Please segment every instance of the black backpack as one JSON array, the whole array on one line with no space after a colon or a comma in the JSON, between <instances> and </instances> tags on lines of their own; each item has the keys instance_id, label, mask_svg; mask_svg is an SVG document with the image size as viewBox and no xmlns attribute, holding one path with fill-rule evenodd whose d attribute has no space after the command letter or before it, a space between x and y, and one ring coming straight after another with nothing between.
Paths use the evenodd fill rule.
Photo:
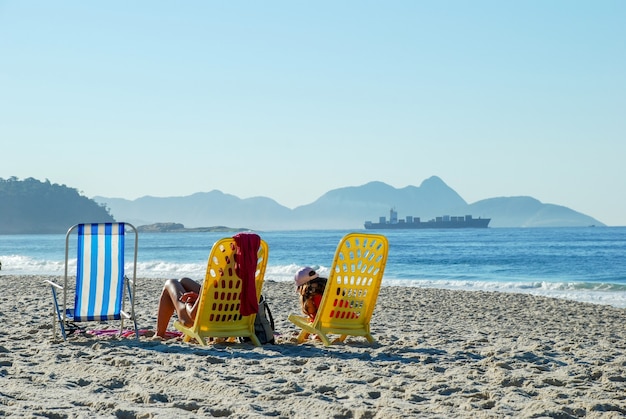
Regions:
<instances>
[{"instance_id":1,"label":"black backpack","mask_svg":"<svg viewBox=\"0 0 626 419\"><path fill-rule=\"evenodd\" d=\"M259 309L255 319L254 328L255 326L255 334L262 345L268 343L273 344L275 343L274 332L275 329L274 320L267 301L262 294L259 301ZM250 338L243 338L243 342L249 342Z\"/></svg>"}]
</instances>

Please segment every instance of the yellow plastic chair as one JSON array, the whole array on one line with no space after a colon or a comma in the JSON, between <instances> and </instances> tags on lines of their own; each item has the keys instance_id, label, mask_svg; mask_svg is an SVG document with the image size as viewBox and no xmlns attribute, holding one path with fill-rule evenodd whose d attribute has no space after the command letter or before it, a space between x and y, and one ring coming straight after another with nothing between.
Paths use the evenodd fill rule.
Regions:
<instances>
[{"instance_id":1,"label":"yellow plastic chair","mask_svg":"<svg viewBox=\"0 0 626 419\"><path fill-rule=\"evenodd\" d=\"M187 327L178 320L174 322L174 327L184 334L183 341L188 342L194 339L201 345L207 345L206 338L225 338L246 337L250 339L254 345L261 346L255 334L254 325L256 314L244 316L240 315L241 297L243 281L236 275L236 258L237 246L234 238L223 238L213 245L209 258L205 277L200 294L200 300L194 323L191 327ZM256 299L260 299L269 250L267 244L264 240L260 240L255 275Z\"/></svg>"},{"instance_id":2,"label":"yellow plastic chair","mask_svg":"<svg viewBox=\"0 0 626 419\"><path fill-rule=\"evenodd\" d=\"M375 342L370 332L370 322L379 292L387 259L388 249L388 242L386 237L381 235L364 233L350 233L341 240L336 251L325 290L315 319L311 322L308 317L292 314L287 318L293 323L302 329L298 337L298 343L302 343L312 334L318 335L326 347L330 345L329 334L337 334L341 336L335 341L343 342L347 336L363 336L371 343Z\"/></svg>"}]
</instances>

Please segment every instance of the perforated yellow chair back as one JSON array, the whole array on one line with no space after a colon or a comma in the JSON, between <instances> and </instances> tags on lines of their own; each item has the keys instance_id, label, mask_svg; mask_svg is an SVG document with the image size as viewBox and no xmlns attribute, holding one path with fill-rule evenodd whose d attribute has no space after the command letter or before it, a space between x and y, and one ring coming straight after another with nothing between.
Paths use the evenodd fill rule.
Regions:
<instances>
[{"instance_id":1,"label":"perforated yellow chair back","mask_svg":"<svg viewBox=\"0 0 626 419\"><path fill-rule=\"evenodd\" d=\"M330 345L329 334L339 334L338 341L344 341L347 336L364 336L370 343L375 341L370 332L370 322L380 289L388 254L388 242L386 237L378 234L360 233L351 233L342 238L337 248L334 258L326 287L315 320L311 323L308 318L298 315L290 315L289 320L303 329L298 338L298 342L302 342L311 334L316 334L326 346Z\"/></svg>"},{"instance_id":2,"label":"perforated yellow chair back","mask_svg":"<svg viewBox=\"0 0 626 419\"><path fill-rule=\"evenodd\" d=\"M231 238L223 238L213 245L208 261L205 279L202 285L199 304L194 323L191 327L186 327L177 320L174 324L175 328L184 333L184 341L190 341L192 338L204 346L207 338L224 338L247 337L256 345L261 345L254 332L255 314L246 316L240 315L241 297L243 280L237 276L236 269L235 254L237 250L235 240ZM256 297L258 302L261 295L269 250L267 244L264 240L260 240L260 244L257 254L257 262L255 274Z\"/></svg>"}]
</instances>

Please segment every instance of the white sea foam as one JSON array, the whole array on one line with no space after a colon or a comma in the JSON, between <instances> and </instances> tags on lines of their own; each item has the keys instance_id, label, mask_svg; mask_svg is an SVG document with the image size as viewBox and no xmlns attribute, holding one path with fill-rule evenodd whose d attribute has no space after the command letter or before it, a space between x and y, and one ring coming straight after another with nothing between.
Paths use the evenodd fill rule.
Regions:
<instances>
[{"instance_id":1,"label":"white sea foam","mask_svg":"<svg viewBox=\"0 0 626 419\"><path fill-rule=\"evenodd\" d=\"M626 308L626 260L623 256L626 245L626 229L620 228L580 229L490 229L478 235L467 231L444 231L426 234L388 232L390 247L383 285L527 293L616 306ZM216 236L212 234L143 234L140 242L137 277L155 279L189 277L200 280L205 275L207 255ZM263 233L271 249L266 274L267 281L292 282L296 270L303 265L322 265L318 270L321 276L328 277L336 242L345 232L306 231L298 232ZM64 270L63 235L24 235L20 236L0 236L0 260L3 265L0 275L62 275ZM69 273L74 275L76 259L70 258ZM77 254L71 248L69 256Z\"/></svg>"},{"instance_id":2,"label":"white sea foam","mask_svg":"<svg viewBox=\"0 0 626 419\"><path fill-rule=\"evenodd\" d=\"M525 293L592 303L609 305L626 309L626 285L610 283L574 282L522 281L486 281L454 279L455 280L411 279L397 279L385 277L382 285L397 286L452 289L457 290L474 290ZM175 263L164 261L138 262L137 276L141 278L151 278L155 279L189 277L196 279L204 278L207 263ZM40 260L29 257L17 255L6 255L1 257L3 267L0 274L9 275L63 275L64 269L63 261ZM295 273L300 266L295 264L281 265L270 265L266 269L266 280L281 282L291 282ZM329 267L322 266L317 270L321 276L328 277L329 273ZM76 259L70 259L68 270L72 276L75 270ZM127 263L127 269L131 269L131 264Z\"/></svg>"},{"instance_id":3,"label":"white sea foam","mask_svg":"<svg viewBox=\"0 0 626 419\"><path fill-rule=\"evenodd\" d=\"M385 279L382 284L390 286L398 286L432 288L472 291L485 291L504 292L523 293L556 298L561 298L583 302L608 305L621 308L626 308L626 287L620 284L604 283L544 282L536 282L512 281L508 282L451 280Z\"/></svg>"},{"instance_id":4,"label":"white sea foam","mask_svg":"<svg viewBox=\"0 0 626 419\"><path fill-rule=\"evenodd\" d=\"M2 268L0 274L27 275L61 275L64 270L64 261L42 260L20 255L0 255L0 261L2 264ZM73 265L75 268L75 259Z\"/></svg>"}]
</instances>

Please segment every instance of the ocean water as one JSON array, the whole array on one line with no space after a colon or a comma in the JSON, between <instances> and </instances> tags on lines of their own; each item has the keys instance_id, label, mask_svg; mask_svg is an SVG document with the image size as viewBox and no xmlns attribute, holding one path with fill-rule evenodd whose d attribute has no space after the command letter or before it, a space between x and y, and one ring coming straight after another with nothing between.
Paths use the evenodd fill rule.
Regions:
<instances>
[{"instance_id":1,"label":"ocean water","mask_svg":"<svg viewBox=\"0 0 626 419\"><path fill-rule=\"evenodd\" d=\"M387 285L530 293L626 308L626 227L590 227L586 228L501 228L450 230L381 231L389 240L390 247L383 283ZM138 277L157 280L187 276L198 279L203 277L211 244L228 233L142 233L138 240ZM302 265L318 265L321 275L327 275L338 242L347 230L326 231L278 231L258 232L270 247L266 280L291 282L295 271ZM65 235L0 235L0 275L62 275L64 270ZM70 273L75 266L75 250L70 247Z\"/></svg>"}]
</instances>

